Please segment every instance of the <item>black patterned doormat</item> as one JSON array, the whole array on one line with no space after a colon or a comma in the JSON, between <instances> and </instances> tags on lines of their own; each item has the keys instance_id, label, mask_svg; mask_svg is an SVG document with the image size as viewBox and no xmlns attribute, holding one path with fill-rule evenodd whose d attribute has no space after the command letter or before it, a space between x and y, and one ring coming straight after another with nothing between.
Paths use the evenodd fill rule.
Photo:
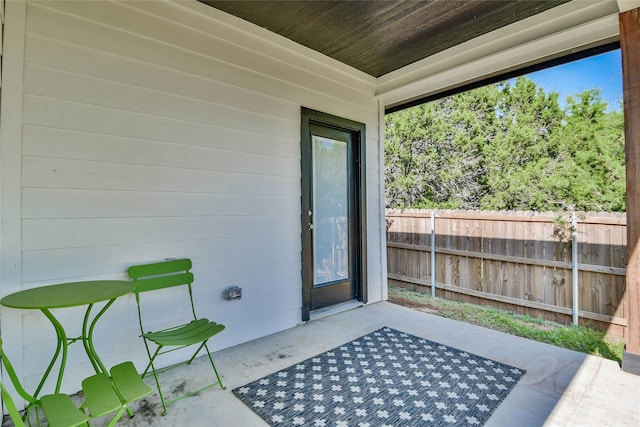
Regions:
<instances>
[{"instance_id":1,"label":"black patterned doormat","mask_svg":"<svg viewBox=\"0 0 640 427\"><path fill-rule=\"evenodd\" d=\"M350 427L423 426L483 425L524 374L524 370L385 327L348 343L233 390L235 395L272 426Z\"/></svg>"}]
</instances>

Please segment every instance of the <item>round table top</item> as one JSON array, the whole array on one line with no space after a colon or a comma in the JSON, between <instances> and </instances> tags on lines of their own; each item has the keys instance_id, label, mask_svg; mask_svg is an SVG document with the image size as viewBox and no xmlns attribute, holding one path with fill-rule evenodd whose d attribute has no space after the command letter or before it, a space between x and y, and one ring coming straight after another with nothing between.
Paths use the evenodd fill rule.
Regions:
<instances>
[{"instance_id":1,"label":"round table top","mask_svg":"<svg viewBox=\"0 0 640 427\"><path fill-rule=\"evenodd\" d=\"M0 300L0 304L8 307L26 309L41 309L71 307L90 304L108 300L130 293L134 290L135 285L132 281L116 280L95 280L88 281L64 283L44 286L23 290L6 296Z\"/></svg>"}]
</instances>

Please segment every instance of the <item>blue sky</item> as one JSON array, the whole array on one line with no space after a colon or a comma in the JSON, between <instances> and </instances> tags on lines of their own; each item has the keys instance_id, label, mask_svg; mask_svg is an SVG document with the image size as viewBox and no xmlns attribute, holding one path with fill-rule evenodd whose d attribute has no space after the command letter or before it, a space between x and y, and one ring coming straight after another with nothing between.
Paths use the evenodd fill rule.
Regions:
<instances>
[{"instance_id":1,"label":"blue sky","mask_svg":"<svg viewBox=\"0 0 640 427\"><path fill-rule=\"evenodd\" d=\"M560 94L559 100L564 107L566 96L579 94L585 90L593 88L601 88L601 98L608 103L610 109L619 109L622 98L622 67L620 49L559 66L526 75L538 85L544 88L547 93L554 91Z\"/></svg>"}]
</instances>

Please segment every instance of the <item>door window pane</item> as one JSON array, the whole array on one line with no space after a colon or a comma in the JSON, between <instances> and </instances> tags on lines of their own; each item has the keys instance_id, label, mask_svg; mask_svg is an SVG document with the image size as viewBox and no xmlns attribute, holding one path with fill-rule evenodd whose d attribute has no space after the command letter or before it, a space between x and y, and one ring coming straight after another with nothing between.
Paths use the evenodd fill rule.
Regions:
<instances>
[{"instance_id":1,"label":"door window pane","mask_svg":"<svg viewBox=\"0 0 640 427\"><path fill-rule=\"evenodd\" d=\"M312 141L313 177L313 224L314 286L349 278L349 232L348 211L349 207L348 180L348 167L347 142L325 138L313 135Z\"/></svg>"}]
</instances>

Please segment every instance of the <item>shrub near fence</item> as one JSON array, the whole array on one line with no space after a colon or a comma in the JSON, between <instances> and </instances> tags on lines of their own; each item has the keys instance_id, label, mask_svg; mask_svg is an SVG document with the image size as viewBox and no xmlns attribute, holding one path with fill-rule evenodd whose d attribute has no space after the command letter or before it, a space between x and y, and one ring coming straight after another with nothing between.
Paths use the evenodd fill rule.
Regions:
<instances>
[{"instance_id":1,"label":"shrub near fence","mask_svg":"<svg viewBox=\"0 0 640 427\"><path fill-rule=\"evenodd\" d=\"M572 248L570 223L559 223L556 213L464 211L435 210L435 278L437 295L450 299L479 304L487 304L563 323L571 323L573 307ZM625 314L626 214L587 213L578 215L577 228L577 269L579 321L599 329L606 329L617 335L624 335L626 324ZM387 250L389 283L431 292L432 275L431 246L431 210L387 210Z\"/></svg>"}]
</instances>

